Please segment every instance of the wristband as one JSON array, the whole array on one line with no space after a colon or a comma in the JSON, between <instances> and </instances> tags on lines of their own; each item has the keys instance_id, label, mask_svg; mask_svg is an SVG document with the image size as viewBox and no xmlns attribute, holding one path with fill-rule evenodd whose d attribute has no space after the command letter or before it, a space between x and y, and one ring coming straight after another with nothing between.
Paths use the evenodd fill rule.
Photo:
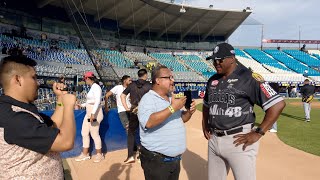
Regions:
<instances>
[{"instance_id":1,"label":"wristband","mask_svg":"<svg viewBox=\"0 0 320 180\"><path fill-rule=\"evenodd\" d=\"M169 106L168 107L168 108L172 114L176 111L174 109L171 105Z\"/></svg>"},{"instance_id":2,"label":"wristband","mask_svg":"<svg viewBox=\"0 0 320 180\"><path fill-rule=\"evenodd\" d=\"M57 102L56 105L59 106L63 106L63 103L59 102Z\"/></svg>"}]
</instances>

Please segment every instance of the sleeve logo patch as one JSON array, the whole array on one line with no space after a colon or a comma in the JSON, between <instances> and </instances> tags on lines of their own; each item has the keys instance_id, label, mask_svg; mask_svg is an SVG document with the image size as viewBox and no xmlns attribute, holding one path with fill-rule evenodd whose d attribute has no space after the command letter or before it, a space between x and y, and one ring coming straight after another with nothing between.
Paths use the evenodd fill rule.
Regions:
<instances>
[{"instance_id":1,"label":"sleeve logo patch","mask_svg":"<svg viewBox=\"0 0 320 180\"><path fill-rule=\"evenodd\" d=\"M260 87L263 92L266 96L267 98L271 98L273 96L277 94L275 90L268 84L266 83L262 83L264 84L260 84Z\"/></svg>"},{"instance_id":2,"label":"sleeve logo patch","mask_svg":"<svg viewBox=\"0 0 320 180\"><path fill-rule=\"evenodd\" d=\"M264 82L266 81L264 79L260 74L253 72L252 75L253 78L259 82L263 83Z\"/></svg>"},{"instance_id":3,"label":"sleeve logo patch","mask_svg":"<svg viewBox=\"0 0 320 180\"><path fill-rule=\"evenodd\" d=\"M211 86L217 86L219 82L218 80L215 80L211 82Z\"/></svg>"}]
</instances>

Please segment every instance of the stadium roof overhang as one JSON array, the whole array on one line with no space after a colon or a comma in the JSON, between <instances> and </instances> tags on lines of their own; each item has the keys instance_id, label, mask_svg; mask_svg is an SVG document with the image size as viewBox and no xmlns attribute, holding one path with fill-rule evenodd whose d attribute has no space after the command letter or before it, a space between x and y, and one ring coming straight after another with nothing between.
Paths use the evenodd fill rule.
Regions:
<instances>
[{"instance_id":1,"label":"stadium roof overhang","mask_svg":"<svg viewBox=\"0 0 320 180\"><path fill-rule=\"evenodd\" d=\"M117 21L120 28L125 29L133 30L136 36L145 31L148 32L156 32L158 37L160 37L166 34L179 34L182 41L187 35L198 35L203 42L209 37L224 37L225 41L251 13L251 11L241 10L223 10L207 8L203 8L184 6L186 13L180 13L181 5L154 0L105 0L101 1L91 0L63 0L69 2L74 13L78 11L93 15L95 20L98 21L102 18L111 19ZM56 6L63 7L62 1L54 0L38 0L38 7L41 8L49 4Z\"/></svg>"}]
</instances>

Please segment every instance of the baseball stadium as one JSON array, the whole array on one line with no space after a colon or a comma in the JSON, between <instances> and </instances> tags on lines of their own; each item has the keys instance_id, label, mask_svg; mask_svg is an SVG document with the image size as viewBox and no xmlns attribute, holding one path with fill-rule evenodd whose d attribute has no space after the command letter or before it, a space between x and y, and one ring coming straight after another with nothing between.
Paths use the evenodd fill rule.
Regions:
<instances>
[{"instance_id":1,"label":"baseball stadium","mask_svg":"<svg viewBox=\"0 0 320 180\"><path fill-rule=\"evenodd\" d=\"M71 150L59 153L63 160L64 178L78 180L140 180L145 178L138 151L131 163L123 163L127 156L127 133L120 119L117 107L118 101L115 94L105 98L110 91L122 82L126 74L135 82L140 78L138 70L147 69L147 81L152 81L152 70L159 65L165 65L172 73L172 77L163 77L174 81L174 94L182 95L188 90L196 103L196 109L190 120L185 124L186 134L186 150L182 155L180 163L181 167L179 180L208 180L208 141L204 136L202 125L202 111L208 80L218 73L213 60L206 60L212 55L215 47L219 44L229 42L230 38L241 26L254 26L261 35L254 39L260 46L233 45L236 61L251 71L254 79L268 84L283 98L286 104L275 125L259 140L260 144L256 161L256 180L314 180L319 179L320 155L320 101L320 51L318 47L320 40L308 40L298 39L270 39L265 39L264 34L263 23L251 16L256 11L249 6L239 9L215 8L214 4L201 7L190 5L188 1L162 0L31 0L27 1L15 0L0 0L0 46L2 50L1 59L5 58L16 53L36 61L35 67L39 89L34 103L38 111L48 116L53 116L56 107L61 106L52 87L63 78L69 94L74 94L79 105L74 108L74 117L76 127L74 145ZM88 151L93 156L101 151L104 158L98 161L89 158L80 162L76 159L83 150L82 128L87 106L79 106L85 102L91 88L86 82L86 78L96 76L102 92L100 99L103 116L98 131L102 144L99 152L94 147L93 139L89 140L92 144ZM305 116L302 88L307 78L315 90L308 102L312 106L310 117ZM263 121L266 112L255 104L254 109L256 121L254 125L258 127ZM235 179L231 169L227 179ZM0 91L1 95L6 94L1 86ZM140 143L138 131L135 138Z\"/></svg>"}]
</instances>

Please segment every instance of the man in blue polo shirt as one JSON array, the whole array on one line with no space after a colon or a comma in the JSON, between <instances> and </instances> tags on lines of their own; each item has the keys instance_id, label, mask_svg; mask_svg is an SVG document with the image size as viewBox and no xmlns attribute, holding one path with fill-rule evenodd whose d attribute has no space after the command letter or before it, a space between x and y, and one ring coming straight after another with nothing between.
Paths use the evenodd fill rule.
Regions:
<instances>
[{"instance_id":1,"label":"man in blue polo shirt","mask_svg":"<svg viewBox=\"0 0 320 180\"><path fill-rule=\"evenodd\" d=\"M186 133L184 123L187 122L195 111L195 101L191 103L190 108L185 111L180 110L186 104L186 97L178 98L171 97L174 90L174 79L171 71L166 66L157 66L152 72L152 89L142 97L138 107L138 117L140 126L141 150L140 154L141 164L144 171L145 179L148 180L158 180L162 179L171 180L179 180L181 154L186 150Z\"/></svg>"}]
</instances>

